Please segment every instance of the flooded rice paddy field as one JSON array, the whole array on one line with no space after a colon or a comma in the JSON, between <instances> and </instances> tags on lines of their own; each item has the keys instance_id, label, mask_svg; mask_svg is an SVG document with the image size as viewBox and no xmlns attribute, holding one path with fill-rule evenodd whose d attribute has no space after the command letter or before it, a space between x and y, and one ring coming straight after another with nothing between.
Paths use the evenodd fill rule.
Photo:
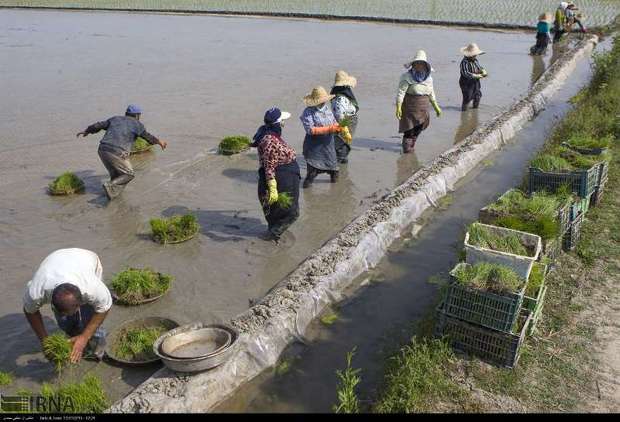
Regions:
<instances>
[{"instance_id":1,"label":"flooded rice paddy field","mask_svg":"<svg viewBox=\"0 0 620 422\"><path fill-rule=\"evenodd\" d=\"M496 23L519 25L531 25L536 23L537 16L542 12L555 10L559 1L555 0L521 0L517 2L506 0L384 0L343 0L339 1L317 0L310 2L303 0L274 1L270 0L237 0L233 2L225 0L90 0L72 1L50 0L16 1L0 0L0 5L15 6L80 7L91 7L129 9L150 9L178 11L220 11L254 13L268 11L274 13L299 13L327 15L377 17L460 22ZM577 3L585 17L585 21L589 26L602 25L614 19L620 12L620 3L616 0L582 0Z\"/></svg>"},{"instance_id":2,"label":"flooded rice paddy field","mask_svg":"<svg viewBox=\"0 0 620 422\"><path fill-rule=\"evenodd\" d=\"M104 325L109 329L127 319L155 315L174 319L180 323L225 320L247 309L251 299L259 298L374 201L442 152L521 97L559 51L534 59L527 54L534 35L526 33L283 19L140 14L1 10L0 19L0 81L3 100L0 104L0 272L4 294L0 296L0 369L14 372L17 387L32 388L53 376L21 311L23 289L42 260L55 249L76 246L96 251L102 260L105 280L128 266L148 266L176 277L171 293L153 304L134 308L114 307ZM222 136L241 133L251 135L262 120L264 110L276 104L294 115L284 130L284 138L301 154L303 131L297 118L303 110L302 97L315 83L330 87L335 72L343 67L360 81L356 91L362 109L350 163L342 169L340 183L332 185L323 174L312 188L301 193L301 217L277 248L257 237L267 228L256 197L257 161L255 152L227 158L213 153ZM96 153L101 134L77 139L74 135L91 123L122 113L128 103L138 103L145 109L142 119L149 131L170 142L167 150L149 153L132 159L138 175L119 199L107 204L100 185L108 176ZM393 105L396 85L404 63L419 48L427 49L435 71L435 87L445 115L432 119L430 128L421 136L415 154L402 156ZM461 114L458 81L459 47L474 40L488 53L481 58L491 76L483 82L482 108ZM162 247L148 239L148 219L180 212L193 212L201 224L201 234L187 243ZM106 365L83 364L81 368L101 375L112 398L119 398L153 372L154 368L122 369ZM48 196L44 188L54 177L70 169L86 181L86 194L66 198ZM48 306L43 313L50 328L55 327Z\"/></svg>"}]
</instances>

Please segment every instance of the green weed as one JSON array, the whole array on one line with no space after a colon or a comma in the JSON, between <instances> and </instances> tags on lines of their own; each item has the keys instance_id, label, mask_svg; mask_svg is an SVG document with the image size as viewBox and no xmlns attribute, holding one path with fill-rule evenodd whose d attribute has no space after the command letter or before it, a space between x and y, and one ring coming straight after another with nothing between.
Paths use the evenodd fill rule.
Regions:
<instances>
[{"instance_id":1,"label":"green weed","mask_svg":"<svg viewBox=\"0 0 620 422\"><path fill-rule=\"evenodd\" d=\"M351 352L347 353L346 358L347 365L344 371L337 370L336 372L339 379L339 385L337 390L338 400L338 404L333 405L333 411L336 413L359 413L360 409L359 400L355 390L361 379L359 375L361 369L353 369L351 365L352 359L355 353L355 347Z\"/></svg>"},{"instance_id":2,"label":"green weed","mask_svg":"<svg viewBox=\"0 0 620 422\"><path fill-rule=\"evenodd\" d=\"M7 386L13 383L13 378L11 374L7 372L1 371L0 372L0 386Z\"/></svg>"},{"instance_id":3,"label":"green weed","mask_svg":"<svg viewBox=\"0 0 620 422\"><path fill-rule=\"evenodd\" d=\"M321 317L320 320L324 325L328 325L328 326L333 324L338 320L339 316L336 312L329 312Z\"/></svg>"}]
</instances>

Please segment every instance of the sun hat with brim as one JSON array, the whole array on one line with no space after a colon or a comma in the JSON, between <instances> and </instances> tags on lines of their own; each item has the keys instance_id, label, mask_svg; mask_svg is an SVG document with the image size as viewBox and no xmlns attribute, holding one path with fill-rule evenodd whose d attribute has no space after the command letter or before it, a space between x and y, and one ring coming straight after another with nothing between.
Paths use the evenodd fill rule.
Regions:
<instances>
[{"instance_id":1,"label":"sun hat with brim","mask_svg":"<svg viewBox=\"0 0 620 422\"><path fill-rule=\"evenodd\" d=\"M480 49L475 43L472 43L465 47L462 47L460 50L463 55L467 57L471 57L479 55L486 53Z\"/></svg>"},{"instance_id":2,"label":"sun hat with brim","mask_svg":"<svg viewBox=\"0 0 620 422\"><path fill-rule=\"evenodd\" d=\"M426 52L423 50L418 50L416 53L415 57L411 60L405 63L404 66L405 68L409 68L413 66L413 64L417 62L421 62L425 63L428 67L430 72L431 71L432 71L431 65L428 61Z\"/></svg>"},{"instance_id":3,"label":"sun hat with brim","mask_svg":"<svg viewBox=\"0 0 620 422\"><path fill-rule=\"evenodd\" d=\"M357 83L357 79L346 72L342 70L341 70L336 73L335 78L334 86L346 86L355 87Z\"/></svg>"},{"instance_id":4,"label":"sun hat with brim","mask_svg":"<svg viewBox=\"0 0 620 422\"><path fill-rule=\"evenodd\" d=\"M553 18L551 13L544 13L540 15L538 19L540 20L538 21L551 22Z\"/></svg>"},{"instance_id":5,"label":"sun hat with brim","mask_svg":"<svg viewBox=\"0 0 620 422\"><path fill-rule=\"evenodd\" d=\"M264 116L264 120L265 124L271 124L280 123L284 120L289 119L291 116L290 112L282 111L278 108L274 107L266 111Z\"/></svg>"},{"instance_id":6,"label":"sun hat with brim","mask_svg":"<svg viewBox=\"0 0 620 422\"><path fill-rule=\"evenodd\" d=\"M313 88L311 92L303 98L305 105L309 107L317 106L333 99L336 96L328 94L324 87L320 86L316 86L318 87Z\"/></svg>"}]
</instances>

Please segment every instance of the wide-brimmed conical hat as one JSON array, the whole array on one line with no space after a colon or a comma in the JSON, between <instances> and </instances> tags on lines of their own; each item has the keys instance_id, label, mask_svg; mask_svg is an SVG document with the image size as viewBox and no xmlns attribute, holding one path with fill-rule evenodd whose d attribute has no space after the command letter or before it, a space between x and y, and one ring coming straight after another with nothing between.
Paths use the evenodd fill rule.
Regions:
<instances>
[{"instance_id":1,"label":"wide-brimmed conical hat","mask_svg":"<svg viewBox=\"0 0 620 422\"><path fill-rule=\"evenodd\" d=\"M335 79L334 86L346 86L355 87L357 83L357 79L346 72L342 70L340 70L335 74Z\"/></svg>"},{"instance_id":2,"label":"wide-brimmed conical hat","mask_svg":"<svg viewBox=\"0 0 620 422\"><path fill-rule=\"evenodd\" d=\"M463 55L467 57L471 57L479 55L486 53L480 49L476 43L470 43L468 46L464 47L463 46L460 50Z\"/></svg>"},{"instance_id":3,"label":"wide-brimmed conical hat","mask_svg":"<svg viewBox=\"0 0 620 422\"><path fill-rule=\"evenodd\" d=\"M311 92L303 98L303 100L306 106L311 107L319 105L331 100L336 96L328 94L324 87L320 86L316 86L318 87L313 88Z\"/></svg>"}]
</instances>

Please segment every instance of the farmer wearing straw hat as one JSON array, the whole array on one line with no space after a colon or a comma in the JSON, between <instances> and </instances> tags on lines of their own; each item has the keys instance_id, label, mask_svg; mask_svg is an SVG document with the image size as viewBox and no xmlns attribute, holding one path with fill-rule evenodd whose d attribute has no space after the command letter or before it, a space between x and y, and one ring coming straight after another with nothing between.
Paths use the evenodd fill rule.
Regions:
<instances>
[{"instance_id":1,"label":"farmer wearing straw hat","mask_svg":"<svg viewBox=\"0 0 620 422\"><path fill-rule=\"evenodd\" d=\"M430 116L428 111L429 105L432 105L438 117L441 116L442 112L436 100L431 74L432 68L428 61L425 51L419 50L415 55L414 59L405 64L407 71L401 75L396 98L396 116L399 121L399 133L403 133L402 145L404 154L413 151L417 138L421 132L427 128L430 122Z\"/></svg>"},{"instance_id":2,"label":"farmer wearing straw hat","mask_svg":"<svg viewBox=\"0 0 620 422\"><path fill-rule=\"evenodd\" d=\"M271 108L264 114L264 124L257 131L253 138L252 146L257 148L260 162L258 188L258 194L268 226L269 237L277 242L282 234L299 217L299 207L298 203L299 195L300 169L296 160L296 152L282 138L282 128L286 119L290 118L291 114L276 108ZM279 199L284 192L290 197L292 203L284 205L280 203Z\"/></svg>"},{"instance_id":3,"label":"farmer wearing straw hat","mask_svg":"<svg viewBox=\"0 0 620 422\"><path fill-rule=\"evenodd\" d=\"M482 96L480 79L487 77L487 71L478 63L477 56L485 53L474 43L472 43L467 46L459 49L464 56L460 64L460 72L459 85L461 89L463 97L462 106L462 111L466 111L469 103L473 100L473 108L478 108L481 97Z\"/></svg>"},{"instance_id":4,"label":"farmer wearing straw hat","mask_svg":"<svg viewBox=\"0 0 620 422\"><path fill-rule=\"evenodd\" d=\"M352 139L358 122L358 114L359 108L357 100L352 90L356 86L357 82L356 78L350 75L341 69L335 76L335 81L330 93L336 96L331 101L334 116L339 123L346 119L349 123L346 130L339 133L335 136L335 146L338 162L343 164L348 162L348 156L350 152Z\"/></svg>"},{"instance_id":5,"label":"farmer wearing straw hat","mask_svg":"<svg viewBox=\"0 0 620 422\"><path fill-rule=\"evenodd\" d=\"M550 34L552 14L548 13L544 13L539 16L539 21L537 25L536 45L531 48L530 53L533 55L541 55L545 53L549 43L550 39Z\"/></svg>"},{"instance_id":6,"label":"farmer wearing straw hat","mask_svg":"<svg viewBox=\"0 0 620 422\"><path fill-rule=\"evenodd\" d=\"M309 187L320 173L329 173L332 184L337 182L339 171L334 139L334 134L339 133L345 129L338 124L328 103L336 96L330 94L321 86L317 86L307 95L303 99L306 106L300 118L306 133L303 145L303 154L307 164L307 174L303 184L304 189Z\"/></svg>"},{"instance_id":7,"label":"farmer wearing straw hat","mask_svg":"<svg viewBox=\"0 0 620 422\"><path fill-rule=\"evenodd\" d=\"M126 110L125 116L116 116L104 121L98 122L91 125L85 130L76 135L85 137L90 134L94 134L102 130L106 132L100 142L98 153L100 158L110 175L111 180L102 184L106 195L111 200L120 194L125 187L136 176L128 158L132 147L137 137L143 138L151 145L157 144L164 150L168 144L147 132L143 124L139 121L142 111L138 105L129 105Z\"/></svg>"}]
</instances>

